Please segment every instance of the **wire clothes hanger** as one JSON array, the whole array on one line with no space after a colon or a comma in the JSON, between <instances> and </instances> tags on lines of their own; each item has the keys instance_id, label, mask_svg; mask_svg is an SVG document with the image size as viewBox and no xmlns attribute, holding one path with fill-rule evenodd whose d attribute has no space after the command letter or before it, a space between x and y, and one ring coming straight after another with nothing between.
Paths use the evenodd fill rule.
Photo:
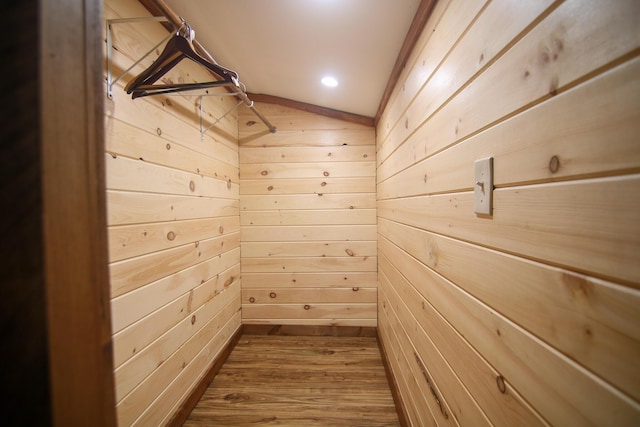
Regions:
<instances>
[{"instance_id":1,"label":"wire clothes hanger","mask_svg":"<svg viewBox=\"0 0 640 427\"><path fill-rule=\"evenodd\" d=\"M239 78L237 73L205 58L197 52L192 42L194 33L186 21L182 20L182 24L173 37L169 39L163 51L153 63L139 75L128 83L125 88L126 92L132 95L132 99L145 96L222 86L239 86ZM185 58L189 59L202 65L221 79L209 82L168 84L153 84Z\"/></svg>"}]
</instances>

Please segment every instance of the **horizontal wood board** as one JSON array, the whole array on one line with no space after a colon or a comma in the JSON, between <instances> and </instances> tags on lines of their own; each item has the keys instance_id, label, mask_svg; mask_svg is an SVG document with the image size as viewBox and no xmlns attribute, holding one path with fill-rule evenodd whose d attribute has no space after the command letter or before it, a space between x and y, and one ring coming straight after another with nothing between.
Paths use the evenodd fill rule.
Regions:
<instances>
[{"instance_id":1,"label":"horizontal wood board","mask_svg":"<svg viewBox=\"0 0 640 427\"><path fill-rule=\"evenodd\" d=\"M281 105L259 104L260 108L279 130L276 134L266 133L260 124L256 124L252 112L241 107L239 121L240 147L240 218L243 288L242 301L244 325L282 325L371 327L376 325L377 284L375 279L377 268L376 230L375 135L374 128L330 118Z\"/></svg>"},{"instance_id":2,"label":"horizontal wood board","mask_svg":"<svg viewBox=\"0 0 640 427\"><path fill-rule=\"evenodd\" d=\"M640 420L640 338L637 327L640 321L640 200L638 196L640 165L640 100L637 74L640 70L639 4L630 0L607 4L585 0L519 2L478 0L471 2L438 2L377 125L378 326L409 425L636 425ZM474 214L474 161L484 157L494 157L493 214L488 216Z\"/></svg>"},{"instance_id":3,"label":"horizontal wood board","mask_svg":"<svg viewBox=\"0 0 640 427\"><path fill-rule=\"evenodd\" d=\"M205 132L201 132L199 111L202 106L202 122L205 129L235 104L229 97L165 96L150 96L133 100L124 90L124 85L149 65L162 48L158 48L128 73L123 72L168 34L160 23L111 23L114 45L112 69L115 76L124 75L113 87L113 98L105 100L107 210L110 265L115 390L118 426L165 425L177 414L212 366L241 326L240 227L238 133L236 110ZM163 77L163 83L207 81L212 78L204 68L189 60L184 60ZM150 15L137 1L109 0L104 3L104 19L144 17Z\"/></svg>"}]
</instances>

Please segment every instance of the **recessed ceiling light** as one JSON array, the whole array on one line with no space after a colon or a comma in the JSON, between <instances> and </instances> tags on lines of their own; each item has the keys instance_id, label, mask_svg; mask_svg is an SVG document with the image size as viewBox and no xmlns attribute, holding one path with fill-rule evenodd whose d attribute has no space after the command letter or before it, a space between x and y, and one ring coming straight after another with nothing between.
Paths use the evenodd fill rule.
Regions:
<instances>
[{"instance_id":1,"label":"recessed ceiling light","mask_svg":"<svg viewBox=\"0 0 640 427\"><path fill-rule=\"evenodd\" d=\"M322 84L328 87L335 87L338 85L338 81L333 77L329 76L326 76L321 79Z\"/></svg>"}]
</instances>

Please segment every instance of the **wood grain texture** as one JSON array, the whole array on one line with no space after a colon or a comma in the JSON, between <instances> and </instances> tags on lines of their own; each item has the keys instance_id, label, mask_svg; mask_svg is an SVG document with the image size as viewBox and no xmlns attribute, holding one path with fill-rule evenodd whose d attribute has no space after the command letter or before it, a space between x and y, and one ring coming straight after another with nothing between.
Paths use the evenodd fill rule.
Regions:
<instances>
[{"instance_id":1,"label":"wood grain texture","mask_svg":"<svg viewBox=\"0 0 640 427\"><path fill-rule=\"evenodd\" d=\"M296 426L307 425L330 426L398 426L399 422L389 388L375 338L349 337L293 336L268 336L244 335L184 425L231 426L267 425Z\"/></svg>"},{"instance_id":2,"label":"wood grain texture","mask_svg":"<svg viewBox=\"0 0 640 427\"><path fill-rule=\"evenodd\" d=\"M38 111L39 119L30 125L40 128L42 168L42 220L43 228L49 352L49 381L53 425L84 425L111 426L116 424L114 408L113 367L108 290L107 252L105 207L103 102L102 59L102 2L78 0L62 3L47 1L39 2L38 19L24 28L39 28L40 103L30 107Z\"/></svg>"},{"instance_id":3,"label":"wood grain texture","mask_svg":"<svg viewBox=\"0 0 640 427\"><path fill-rule=\"evenodd\" d=\"M376 124L380 118L399 79L402 71L405 67L409 59L410 55L417 43L424 27L428 21L430 17L437 0L421 0L398 54L379 104L374 120Z\"/></svg>"},{"instance_id":4,"label":"wood grain texture","mask_svg":"<svg viewBox=\"0 0 640 427\"><path fill-rule=\"evenodd\" d=\"M160 48L124 76L113 88L113 97L105 102L106 152L102 155L105 162L108 200L112 324L114 332L115 384L118 425L165 425L183 414L193 395L241 326L238 125L236 110L203 134L200 130L200 107L204 128L236 104L230 97L199 97L182 94L133 99L122 90L126 83L151 63ZM112 23L114 45L113 68L117 76L167 35L160 23ZM105 19L149 16L141 3L125 0L110 0L105 3ZM162 79L187 82L208 80L208 71L191 61L182 61Z\"/></svg>"},{"instance_id":5,"label":"wood grain texture","mask_svg":"<svg viewBox=\"0 0 640 427\"><path fill-rule=\"evenodd\" d=\"M640 351L638 331L640 274L637 183L640 170L638 73L640 46L638 2L622 1L612 5L586 0L515 2L497 0L489 2L438 2L377 125L378 327L409 425L634 425L640 422L640 370L635 362ZM485 217L474 214L474 160L494 157L493 215Z\"/></svg>"},{"instance_id":6,"label":"wood grain texture","mask_svg":"<svg viewBox=\"0 0 640 427\"><path fill-rule=\"evenodd\" d=\"M243 289L243 324L349 326L374 326L376 321L375 298L376 251L375 152L372 128L278 105L264 104L265 109L279 130L278 134L262 134L245 108L240 110L240 206Z\"/></svg>"},{"instance_id":7,"label":"wood grain texture","mask_svg":"<svg viewBox=\"0 0 640 427\"><path fill-rule=\"evenodd\" d=\"M243 329L241 326L237 331L226 346L217 356L215 362L206 374L202 377L200 381L187 398L174 413L168 421L167 425L174 427L181 427L185 423L189 416L200 400L207 389L226 361L228 357L234 349L243 333Z\"/></svg>"},{"instance_id":8,"label":"wood grain texture","mask_svg":"<svg viewBox=\"0 0 640 427\"><path fill-rule=\"evenodd\" d=\"M640 95L640 83L633 77L640 72L640 60L635 58L533 108L525 114L519 114L444 151L423 160L397 174L403 167L404 156L399 154L378 167L378 197L382 199L469 189L473 180L473 163L475 159L492 156L496 165L494 183L497 187L627 173L637 167L638 147L635 127L639 114L633 103ZM607 144L602 144L602 139L607 139ZM413 145L413 139L406 144Z\"/></svg>"}]
</instances>

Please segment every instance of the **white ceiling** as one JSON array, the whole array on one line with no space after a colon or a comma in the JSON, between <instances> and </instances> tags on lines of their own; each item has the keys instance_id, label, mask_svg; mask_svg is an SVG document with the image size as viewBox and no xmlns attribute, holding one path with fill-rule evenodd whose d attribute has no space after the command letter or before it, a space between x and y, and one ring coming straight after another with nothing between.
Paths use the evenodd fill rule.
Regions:
<instances>
[{"instance_id":1,"label":"white ceiling","mask_svg":"<svg viewBox=\"0 0 640 427\"><path fill-rule=\"evenodd\" d=\"M249 92L281 97L342 111L371 117L375 115L393 66L421 0L165 0L166 4L189 23L196 33L196 38L222 66L235 70ZM325 88L320 81L324 75L332 75L340 82L336 88Z\"/></svg>"}]
</instances>

